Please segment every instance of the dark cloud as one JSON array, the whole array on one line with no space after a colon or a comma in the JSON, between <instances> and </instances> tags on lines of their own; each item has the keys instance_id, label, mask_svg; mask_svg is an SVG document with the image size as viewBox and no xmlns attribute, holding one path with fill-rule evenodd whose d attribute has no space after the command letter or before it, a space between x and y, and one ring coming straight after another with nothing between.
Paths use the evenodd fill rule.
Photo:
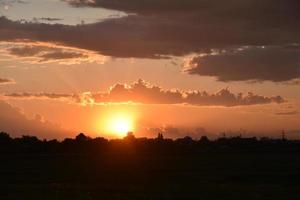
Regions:
<instances>
[{"instance_id":1,"label":"dark cloud","mask_svg":"<svg viewBox=\"0 0 300 200\"><path fill-rule=\"evenodd\" d=\"M36 135L38 134L40 138L61 138L66 136L67 132L60 127L60 126L44 120L40 115L36 115L36 117L32 119L28 119L20 110L21 109L16 108L9 104L4 101L0 101L0 122L1 120L0 127L0 131L5 131L15 136L27 135L28 134Z\"/></svg>"},{"instance_id":2,"label":"dark cloud","mask_svg":"<svg viewBox=\"0 0 300 200\"><path fill-rule=\"evenodd\" d=\"M240 53L221 55L214 57L206 57L208 63L215 64L210 60L224 60L224 67L219 66L223 63L218 63L212 67L197 68L190 71L192 74L215 76L221 81L244 80L267 80L279 82L299 78L299 64L296 57L300 57L299 50L285 50L285 46L291 44L300 44L300 28L299 24L300 18L300 0L285 1L281 0L232 0L228 1L210 0L171 0L113 0L64 0L77 7L83 6L100 7L123 11L129 13L125 17L110 19L101 22L74 26L54 24L46 24L22 21L14 22L4 17L0 17L0 40L26 39L58 43L74 47L95 51L101 54L115 57L160 58L172 56L183 56L193 53L201 54L206 53L212 53L213 49L219 50L242 46L249 46L254 48ZM258 46L265 46L266 50L253 50ZM246 65L242 65L247 61L255 66ZM58 57L56 53L47 56ZM67 57L74 55L59 55ZM219 68L221 72L214 71ZM284 67L283 73L279 73ZM281 55L283 59L279 60Z\"/></svg>"},{"instance_id":3,"label":"dark cloud","mask_svg":"<svg viewBox=\"0 0 300 200\"><path fill-rule=\"evenodd\" d=\"M0 85L13 84L16 82L12 79L6 78L0 78Z\"/></svg>"},{"instance_id":4,"label":"dark cloud","mask_svg":"<svg viewBox=\"0 0 300 200\"><path fill-rule=\"evenodd\" d=\"M17 93L4 95L7 97L16 98L42 98L66 100L73 103L77 103L85 105L112 103L125 103L130 102L146 104L185 104L195 106L223 106L227 107L252 105L276 103L279 104L286 101L281 96L269 97L254 94L249 92L246 96L241 93L235 95L228 89L223 89L214 94L210 94L204 91L191 91L169 90L164 89L158 86L152 85L140 79L136 82L130 85L121 84L117 84L110 88L109 92L104 92L94 93L88 92L80 94L55 94L41 93L37 94L25 93Z\"/></svg>"},{"instance_id":5,"label":"dark cloud","mask_svg":"<svg viewBox=\"0 0 300 200\"><path fill-rule=\"evenodd\" d=\"M221 2L216 0L191 0L185 1L153 0L139 1L135 0L121 1L100 0L90 3L94 1L67 1L77 5L96 6L113 9L121 10L126 12L135 14L116 19L111 19L98 23L74 26L27 23L22 23L12 22L4 18L0 19L1 29L0 38L5 39L25 38L30 39L48 41L59 42L64 44L97 51L105 55L120 57L141 57L154 58L171 55L180 56L195 52L200 52L207 51L213 48L220 48L235 45L278 45L299 42L300 26L296 25L299 20L300 16L299 12L300 4L298 0L283 1L282 0L272 1L268 0L262 1L254 0L248 0L244 1L234 0Z\"/></svg>"},{"instance_id":6,"label":"dark cloud","mask_svg":"<svg viewBox=\"0 0 300 200\"><path fill-rule=\"evenodd\" d=\"M270 15L277 16L283 16L283 12L288 11L293 13L285 13L291 15L298 15L297 10L300 6L299 1L295 0L290 0L287 2L280 0L266 0L262 1L256 0L230 0L225 2L221 2L217 0L185 0L187 1L175 0L170 1L168 0L117 0L112 1L110 0L62 0L76 6L85 6L100 7L128 12L131 13L136 13L142 15L169 15L170 13L187 12L210 13L214 14L221 13L232 13L227 17L238 15L242 17L250 18L251 17L258 18L262 15L270 18L269 14ZM267 13L273 11L276 13ZM253 10L247 10L247 8L251 9Z\"/></svg>"},{"instance_id":7,"label":"dark cloud","mask_svg":"<svg viewBox=\"0 0 300 200\"><path fill-rule=\"evenodd\" d=\"M259 81L265 81L265 80L277 82L289 81L300 78L300 45L290 45L288 46L270 46L266 47L262 46L256 47L241 47L233 49L224 49L213 53L196 56L191 59L185 64L187 68L186 70L188 73L206 76L215 76L220 81L246 81L250 80Z\"/></svg>"},{"instance_id":8,"label":"dark cloud","mask_svg":"<svg viewBox=\"0 0 300 200\"><path fill-rule=\"evenodd\" d=\"M13 56L27 61L31 63L42 63L57 62L65 64L74 64L84 62L89 62L104 63L105 57L93 52L76 48L67 47L55 44L48 43L44 42L20 41L14 42L0 42L0 45L2 54L9 56Z\"/></svg>"},{"instance_id":9,"label":"dark cloud","mask_svg":"<svg viewBox=\"0 0 300 200\"><path fill-rule=\"evenodd\" d=\"M211 0L188 0L184 1L178 0L142 0L144 1L136 0L65 0L71 4L78 6L85 6L100 7L134 13L136 17L127 17L125 21L119 18L120 24L134 20L143 19L145 23L143 27L147 28L151 22L156 24L162 28L157 30L162 37L170 36L171 38L175 36L180 37L184 43L191 39L201 48L207 44L209 47L222 45L243 44L252 45L250 44L264 43L264 44L290 41L294 42L299 40L299 36L294 33L299 32L299 28L295 24L299 21L300 15L299 11L300 7L300 2L297 0L284 1L280 0L231 0L227 1ZM195 47L190 44L192 49Z\"/></svg>"}]
</instances>

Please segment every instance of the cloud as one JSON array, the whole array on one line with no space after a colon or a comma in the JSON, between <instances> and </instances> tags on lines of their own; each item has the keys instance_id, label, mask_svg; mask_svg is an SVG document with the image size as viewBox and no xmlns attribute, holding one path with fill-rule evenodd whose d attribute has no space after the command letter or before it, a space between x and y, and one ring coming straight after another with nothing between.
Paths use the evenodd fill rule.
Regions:
<instances>
[{"instance_id":1,"label":"cloud","mask_svg":"<svg viewBox=\"0 0 300 200\"><path fill-rule=\"evenodd\" d=\"M233 48L229 49L229 48L202 55L197 55L186 61L184 65L185 71L191 74L206 76L214 76L220 81L268 81L281 82L295 80L300 78L300 46L298 43L293 45L277 46L257 46L253 47L245 46Z\"/></svg>"},{"instance_id":2,"label":"cloud","mask_svg":"<svg viewBox=\"0 0 300 200\"><path fill-rule=\"evenodd\" d=\"M34 93L36 94L29 93L23 92L25 93L16 93L6 94L5 97L16 98L33 99L39 98L52 99L67 99L73 96L71 95L65 94L49 93Z\"/></svg>"},{"instance_id":3,"label":"cloud","mask_svg":"<svg viewBox=\"0 0 300 200\"><path fill-rule=\"evenodd\" d=\"M280 112L276 113L276 115L296 115L300 113L296 110L294 111Z\"/></svg>"},{"instance_id":4,"label":"cloud","mask_svg":"<svg viewBox=\"0 0 300 200\"><path fill-rule=\"evenodd\" d=\"M142 15L168 15L169 13L192 12L201 12L215 13L228 12L233 11L230 16L235 15L239 15L242 17L250 17L258 15L265 15L268 17L272 17L262 11L268 11L270 10L277 11L277 13L270 13L276 16L284 14L281 12L288 10L296 12L297 9L300 4L297 0L290 0L289 3L284 2L276 0L266 0L262 1L256 0L247 0L241 1L237 0L233 0L226 2L221 2L217 0L188 0L184 1L178 0L174 0L170 2L169 0L146 0L142 1L136 0L113 0L115 1L107 0L62 0L76 6L83 6L100 7L110 9L119 10L131 13L136 13ZM254 9L250 12L244 13L246 8L251 8Z\"/></svg>"},{"instance_id":5,"label":"cloud","mask_svg":"<svg viewBox=\"0 0 300 200\"><path fill-rule=\"evenodd\" d=\"M64 19L59 18L44 17L42 17L42 18L38 18L37 20L48 21L60 21Z\"/></svg>"},{"instance_id":6,"label":"cloud","mask_svg":"<svg viewBox=\"0 0 300 200\"><path fill-rule=\"evenodd\" d=\"M13 84L15 84L15 81L13 79L5 78L1 78L0 76L0 85Z\"/></svg>"},{"instance_id":7,"label":"cloud","mask_svg":"<svg viewBox=\"0 0 300 200\"><path fill-rule=\"evenodd\" d=\"M274 1L268 0L261 1L257 0L247 0L243 1L235 0L223 2L216 0L189 0L185 1L153 0L140 1L136 0L123 1L119 0L114 1L106 0L87 1L83 0L68 1L71 5L82 6L94 6L124 11L129 14L123 18L110 19L97 23L73 26L53 24L46 24L26 22L13 22L5 18L0 19L1 28L0 39L4 40L11 39L28 39L62 43L62 44L99 52L104 55L119 57L157 58L168 56L183 56L195 52L200 53L215 48L222 48L237 45L281 45L299 42L300 28L294 24L300 17L299 10L300 4L299 0L282 1L278 0Z\"/></svg>"},{"instance_id":8,"label":"cloud","mask_svg":"<svg viewBox=\"0 0 300 200\"><path fill-rule=\"evenodd\" d=\"M108 92L99 92L97 93L87 92L79 94L56 94L40 93L38 94L22 93L7 94L3 96L7 98L25 98L29 99L34 98L42 98L62 100L66 100L71 103L76 103L84 105L91 105L115 103L127 103L129 102L147 104L169 104L173 105L180 104L184 104L192 106L222 106L226 107L241 106L276 103L279 104L286 101L281 96L267 97L254 94L249 92L246 96L241 93L235 95L228 89L223 89L214 94L210 94L205 91L183 91L175 89L164 89L158 86L152 85L141 79L131 85L123 84L117 84L111 87Z\"/></svg>"},{"instance_id":9,"label":"cloud","mask_svg":"<svg viewBox=\"0 0 300 200\"><path fill-rule=\"evenodd\" d=\"M107 58L96 53L91 51L80 49L68 47L56 44L42 42L24 41L16 41L12 42L0 42L0 46L1 48L0 52L4 55L16 58L17 59L34 64L39 64L56 62L56 63L69 65L70 64L79 64L83 62L86 63L91 63L93 62L103 64Z\"/></svg>"},{"instance_id":10,"label":"cloud","mask_svg":"<svg viewBox=\"0 0 300 200\"><path fill-rule=\"evenodd\" d=\"M15 137L18 136L31 134L32 135L36 135L38 134L40 138L61 138L66 136L67 132L58 125L44 120L42 116L38 115L33 119L29 119L21 112L19 108L14 107L8 103L4 101L0 101L0 122L1 120L0 127L0 131L5 131L11 134Z\"/></svg>"},{"instance_id":11,"label":"cloud","mask_svg":"<svg viewBox=\"0 0 300 200\"><path fill-rule=\"evenodd\" d=\"M21 0L0 0L0 6L4 8L6 10L10 9L11 6L12 8L13 4L25 4L28 2Z\"/></svg>"},{"instance_id":12,"label":"cloud","mask_svg":"<svg viewBox=\"0 0 300 200\"><path fill-rule=\"evenodd\" d=\"M20 39L26 39L54 43L100 53L107 56L130 58L166 58L176 56L186 56L194 53L199 54L211 54L214 50L218 51L247 46L251 48L237 54L228 53L215 56L205 56L207 67L199 68L188 71L193 74L215 76L221 81L268 80L278 82L288 81L295 78L299 78L299 65L296 57L300 57L299 50L286 50L286 45L300 44L300 26L296 25L300 18L300 2L296 0L283 1L279 0L246 0L242 1L238 0L225 1L213 0L190 0L184 1L176 0L172 1L166 0L148 0L144 1L134 0L64 0L72 5L79 7L85 6L106 8L125 12L129 15L120 18L108 19L101 22L73 26L58 24L47 24L22 21L12 21L4 17L0 17L0 40L4 41ZM61 53L49 54L48 57L58 58L58 54L62 57L74 57L74 53ZM254 65L253 69L248 64L244 66L246 61ZM261 46L266 46L266 50L258 50ZM195 58L193 62L196 66L199 59ZM43 61L50 61L46 58L39 58ZM225 66L221 67L221 59ZM279 73L284 67L283 73ZM280 61L280 56L284 57ZM220 72L215 70L220 68ZM268 69L271 73L267 73Z\"/></svg>"}]
</instances>

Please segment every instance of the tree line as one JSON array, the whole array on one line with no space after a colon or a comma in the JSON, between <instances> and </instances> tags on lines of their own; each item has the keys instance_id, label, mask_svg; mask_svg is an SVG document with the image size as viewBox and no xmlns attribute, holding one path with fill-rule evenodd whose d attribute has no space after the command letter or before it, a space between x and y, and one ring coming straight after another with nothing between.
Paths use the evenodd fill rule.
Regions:
<instances>
[{"instance_id":1,"label":"tree line","mask_svg":"<svg viewBox=\"0 0 300 200\"><path fill-rule=\"evenodd\" d=\"M252 151L300 151L300 140L288 140L283 137L280 139L275 139L264 137L260 138L254 137L241 137L243 136L227 137L224 135L214 140L210 140L206 135L197 140L188 136L176 139L164 138L163 133L158 133L157 138L136 138L132 132L130 132L122 139L108 139L101 137L92 138L87 136L83 133L78 134L75 138L67 138L61 141L56 139L50 140L41 140L35 136L24 135L18 138L12 138L7 132L0 132L0 153L49 153L82 154L95 153L99 154L104 153L149 153L178 154L183 154L187 153L191 154L205 152Z\"/></svg>"}]
</instances>

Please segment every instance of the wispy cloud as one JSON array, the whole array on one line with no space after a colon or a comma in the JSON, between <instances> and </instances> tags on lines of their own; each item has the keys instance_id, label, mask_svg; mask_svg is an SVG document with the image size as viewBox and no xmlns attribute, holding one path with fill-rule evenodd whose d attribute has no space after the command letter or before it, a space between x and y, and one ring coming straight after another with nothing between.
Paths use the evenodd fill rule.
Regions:
<instances>
[{"instance_id":1,"label":"wispy cloud","mask_svg":"<svg viewBox=\"0 0 300 200\"><path fill-rule=\"evenodd\" d=\"M8 78L1 78L0 76L0 85L13 84L17 83L15 81L15 80Z\"/></svg>"},{"instance_id":2,"label":"wispy cloud","mask_svg":"<svg viewBox=\"0 0 300 200\"><path fill-rule=\"evenodd\" d=\"M276 115L296 115L300 113L296 110L293 111L289 111L281 112L277 112Z\"/></svg>"},{"instance_id":3,"label":"wispy cloud","mask_svg":"<svg viewBox=\"0 0 300 200\"><path fill-rule=\"evenodd\" d=\"M68 65L74 64L87 63L94 63L103 64L108 58L99 54L95 52L76 48L69 47L61 45L51 43L41 42L36 42L24 40L18 40L16 41L4 42L0 42L0 51L2 55L9 56L24 62L28 62L34 64L56 63Z\"/></svg>"},{"instance_id":4,"label":"wispy cloud","mask_svg":"<svg viewBox=\"0 0 300 200\"><path fill-rule=\"evenodd\" d=\"M18 0L0 0L0 9L1 7L5 10L9 10L14 4L26 4L27 2L28 1Z\"/></svg>"}]
</instances>

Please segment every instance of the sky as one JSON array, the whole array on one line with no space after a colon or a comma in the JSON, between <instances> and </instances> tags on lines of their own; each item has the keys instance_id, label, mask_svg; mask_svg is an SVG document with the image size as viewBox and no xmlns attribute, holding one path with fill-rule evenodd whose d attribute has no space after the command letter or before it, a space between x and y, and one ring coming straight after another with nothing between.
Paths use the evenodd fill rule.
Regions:
<instances>
[{"instance_id":1,"label":"sky","mask_svg":"<svg viewBox=\"0 0 300 200\"><path fill-rule=\"evenodd\" d=\"M228 1L208 0L144 0L0 0L0 130L5 131L16 137L23 135L36 135L42 139L74 137L81 131L93 137L119 138L125 135L129 130L139 137L154 137L161 131L166 137L175 138L187 136L199 138L203 135L215 138L225 134L231 136L237 135L280 138L283 129L289 138L300 138L300 12L300 2L296 0L232 0Z\"/></svg>"}]
</instances>

